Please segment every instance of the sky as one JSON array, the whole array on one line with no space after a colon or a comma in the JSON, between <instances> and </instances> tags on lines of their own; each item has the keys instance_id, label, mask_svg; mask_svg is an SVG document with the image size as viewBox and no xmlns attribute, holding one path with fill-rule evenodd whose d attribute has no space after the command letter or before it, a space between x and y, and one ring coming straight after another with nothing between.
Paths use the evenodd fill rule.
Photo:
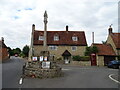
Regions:
<instances>
[{"instance_id":1,"label":"sky","mask_svg":"<svg viewBox=\"0 0 120 90\"><path fill-rule=\"evenodd\" d=\"M44 30L43 15L46 9L47 10L48 16L48 31L65 31L65 26L68 25L69 27L69 31L85 31L86 39L89 47L90 44L91 46L92 40L92 32L94 32L95 39L95 43L102 43L102 41L106 41L108 35L108 31L109 25L114 24L112 25L113 31L114 32L118 32L118 1L120 0L0 0L0 37L4 37L5 44L10 47L12 48L16 48L18 47L22 49L25 45L30 45L31 34L32 28L32 24L35 24L36 28L36 30Z\"/></svg>"}]
</instances>

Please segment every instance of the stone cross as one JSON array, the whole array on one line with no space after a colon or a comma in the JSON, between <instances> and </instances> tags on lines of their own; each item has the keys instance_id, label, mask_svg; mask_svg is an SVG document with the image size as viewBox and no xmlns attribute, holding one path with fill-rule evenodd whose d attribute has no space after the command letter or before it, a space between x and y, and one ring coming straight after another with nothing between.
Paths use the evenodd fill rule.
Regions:
<instances>
[{"instance_id":1,"label":"stone cross","mask_svg":"<svg viewBox=\"0 0 120 90\"><path fill-rule=\"evenodd\" d=\"M47 51L47 22L48 24L47 17L48 19L47 11L45 11L44 16L44 41L43 45L44 47L44 51Z\"/></svg>"}]
</instances>

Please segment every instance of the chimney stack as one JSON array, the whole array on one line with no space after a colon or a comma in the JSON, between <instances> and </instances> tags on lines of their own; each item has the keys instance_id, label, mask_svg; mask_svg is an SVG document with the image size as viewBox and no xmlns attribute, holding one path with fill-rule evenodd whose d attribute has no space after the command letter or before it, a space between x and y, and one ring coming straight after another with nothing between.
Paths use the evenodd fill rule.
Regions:
<instances>
[{"instance_id":1,"label":"chimney stack","mask_svg":"<svg viewBox=\"0 0 120 90\"><path fill-rule=\"evenodd\" d=\"M4 38L3 37L1 38L2 42L4 42Z\"/></svg>"},{"instance_id":2,"label":"chimney stack","mask_svg":"<svg viewBox=\"0 0 120 90\"><path fill-rule=\"evenodd\" d=\"M32 31L36 30L35 29L35 24L33 24L32 27Z\"/></svg>"},{"instance_id":3,"label":"chimney stack","mask_svg":"<svg viewBox=\"0 0 120 90\"><path fill-rule=\"evenodd\" d=\"M68 31L68 25L66 25L66 31Z\"/></svg>"},{"instance_id":4,"label":"chimney stack","mask_svg":"<svg viewBox=\"0 0 120 90\"><path fill-rule=\"evenodd\" d=\"M112 29L111 25L112 27L112 23L109 27L108 32L109 30L109 35L112 34Z\"/></svg>"}]
</instances>

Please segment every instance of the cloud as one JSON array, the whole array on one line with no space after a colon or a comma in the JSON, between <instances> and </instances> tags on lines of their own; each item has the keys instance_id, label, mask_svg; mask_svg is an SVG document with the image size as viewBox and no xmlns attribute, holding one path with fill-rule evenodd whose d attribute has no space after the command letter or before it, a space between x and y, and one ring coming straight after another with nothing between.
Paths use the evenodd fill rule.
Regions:
<instances>
[{"instance_id":1,"label":"cloud","mask_svg":"<svg viewBox=\"0 0 120 90\"><path fill-rule=\"evenodd\" d=\"M101 1L95 0L90 1L88 0L1 0L0 3L0 24L1 28L0 33L1 31L0 36L5 38L5 43L12 48L19 47L21 48L27 44L28 45L30 44L31 32L32 28L32 24L35 24L37 30L43 30L44 26L43 21L43 15L45 10L47 10L48 14L48 30L65 30L65 26L68 25L70 31L74 30L81 31L85 31L88 44L90 45L92 42L91 32L95 32L95 42L100 42L106 40L108 30L107 30L110 24L113 24L114 31L117 32L118 28L118 15L117 17L118 9L118 0L99 0Z\"/></svg>"}]
</instances>

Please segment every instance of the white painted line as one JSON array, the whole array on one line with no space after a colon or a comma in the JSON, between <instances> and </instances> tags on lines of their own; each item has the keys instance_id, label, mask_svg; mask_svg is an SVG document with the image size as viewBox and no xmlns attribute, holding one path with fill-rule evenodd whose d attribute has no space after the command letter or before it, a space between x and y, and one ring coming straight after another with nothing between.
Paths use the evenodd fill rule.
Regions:
<instances>
[{"instance_id":1,"label":"white painted line","mask_svg":"<svg viewBox=\"0 0 120 90\"><path fill-rule=\"evenodd\" d=\"M71 69L66 69L62 68L62 70L69 70Z\"/></svg>"},{"instance_id":2,"label":"white painted line","mask_svg":"<svg viewBox=\"0 0 120 90\"><path fill-rule=\"evenodd\" d=\"M19 82L20 86L23 82L23 78L20 78Z\"/></svg>"},{"instance_id":3,"label":"white painted line","mask_svg":"<svg viewBox=\"0 0 120 90\"><path fill-rule=\"evenodd\" d=\"M115 74L110 74L109 77L110 79L119 84L120 84L120 82L113 78L111 77Z\"/></svg>"}]
</instances>

